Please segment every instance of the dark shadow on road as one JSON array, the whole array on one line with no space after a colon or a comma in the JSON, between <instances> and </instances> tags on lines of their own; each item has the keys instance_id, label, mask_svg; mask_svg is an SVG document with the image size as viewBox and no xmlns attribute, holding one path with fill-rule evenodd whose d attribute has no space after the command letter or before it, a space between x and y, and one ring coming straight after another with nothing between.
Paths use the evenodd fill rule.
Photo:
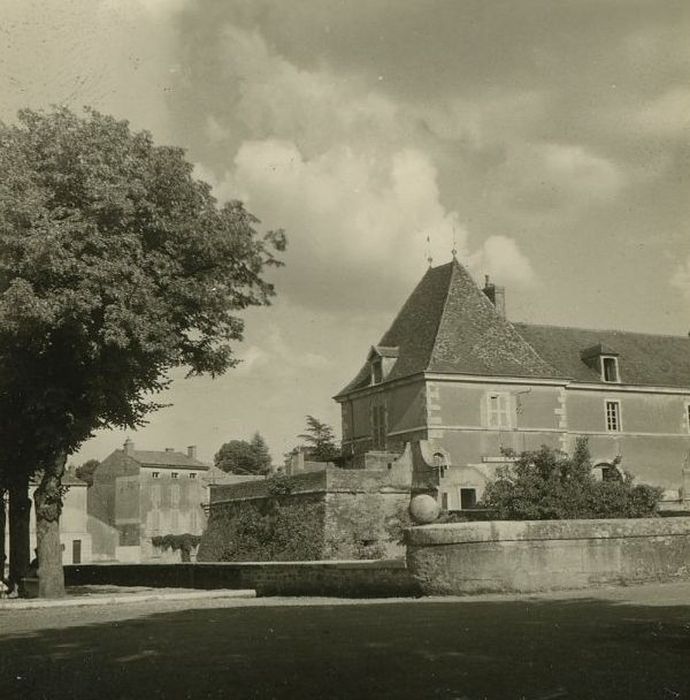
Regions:
<instances>
[{"instance_id":1,"label":"dark shadow on road","mask_svg":"<svg viewBox=\"0 0 690 700\"><path fill-rule=\"evenodd\" d=\"M123 698L463 698L467 699L492 698L690 698L690 606L644 606L589 599L547 601L395 603L309 606L210 608L153 614L126 620L41 630L28 635L0 632L0 698Z\"/></svg>"}]
</instances>

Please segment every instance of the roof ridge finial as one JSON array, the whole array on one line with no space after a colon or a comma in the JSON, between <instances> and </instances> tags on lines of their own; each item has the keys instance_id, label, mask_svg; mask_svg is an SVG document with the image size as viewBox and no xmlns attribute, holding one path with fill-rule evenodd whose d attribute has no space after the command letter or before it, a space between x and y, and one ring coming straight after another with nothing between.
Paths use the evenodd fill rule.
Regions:
<instances>
[{"instance_id":1,"label":"roof ridge finial","mask_svg":"<svg viewBox=\"0 0 690 700\"><path fill-rule=\"evenodd\" d=\"M457 254L456 233L456 228L453 224L452 229L453 236L452 238L453 246L451 251L453 260L457 260Z\"/></svg>"},{"instance_id":2,"label":"roof ridge finial","mask_svg":"<svg viewBox=\"0 0 690 700\"><path fill-rule=\"evenodd\" d=\"M426 240L427 244L426 255L427 253L427 261L430 268L432 267L433 258L431 254L430 243L431 245L430 236L428 233Z\"/></svg>"}]
</instances>

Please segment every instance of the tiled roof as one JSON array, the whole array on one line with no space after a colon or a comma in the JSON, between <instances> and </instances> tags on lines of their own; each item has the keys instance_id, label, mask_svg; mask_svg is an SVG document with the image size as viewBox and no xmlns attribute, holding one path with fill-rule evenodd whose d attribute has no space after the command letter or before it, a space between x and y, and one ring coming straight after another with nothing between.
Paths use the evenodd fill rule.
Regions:
<instances>
[{"instance_id":1,"label":"tiled roof","mask_svg":"<svg viewBox=\"0 0 690 700\"><path fill-rule=\"evenodd\" d=\"M546 361L558 368L563 376L580 381L604 383L599 372L583 361L581 354L583 350L599 345L606 351L602 354L617 354L621 383L650 386L690 387L690 339L685 336L665 336L610 330L598 330L514 323L515 327Z\"/></svg>"},{"instance_id":2,"label":"tiled roof","mask_svg":"<svg viewBox=\"0 0 690 700\"><path fill-rule=\"evenodd\" d=\"M386 380L395 379L426 371L446 373L482 374L512 376L557 376L557 371L546 363L496 310L493 305L456 259L447 264L429 269L408 299L391 326L378 345L398 348L398 358ZM350 384L341 391L339 396L368 385L370 380L369 366L365 365Z\"/></svg>"},{"instance_id":3,"label":"tiled roof","mask_svg":"<svg viewBox=\"0 0 690 700\"><path fill-rule=\"evenodd\" d=\"M599 371L585 361L591 352L618 356L621 383L651 386L690 387L690 340L686 337L664 336L616 331L604 331L514 323L510 323L498 313L492 303L460 264L455 260L447 264L429 269L410 296L389 329L376 347L398 348L398 357L385 381L425 372L530 378L554 378L603 383ZM351 382L335 398L370 385L371 377L370 366L366 363Z\"/></svg>"},{"instance_id":4,"label":"tiled roof","mask_svg":"<svg viewBox=\"0 0 690 700\"><path fill-rule=\"evenodd\" d=\"M127 455L144 466L173 467L183 469L192 469L202 471L206 471L209 467L203 463L183 453L179 452L133 450Z\"/></svg>"}]
</instances>

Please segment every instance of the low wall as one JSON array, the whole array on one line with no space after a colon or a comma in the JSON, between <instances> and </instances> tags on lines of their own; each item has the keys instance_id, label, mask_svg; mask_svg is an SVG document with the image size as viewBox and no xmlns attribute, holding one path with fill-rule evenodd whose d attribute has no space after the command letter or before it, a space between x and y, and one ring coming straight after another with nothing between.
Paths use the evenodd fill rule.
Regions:
<instances>
[{"instance_id":1,"label":"low wall","mask_svg":"<svg viewBox=\"0 0 690 700\"><path fill-rule=\"evenodd\" d=\"M381 560L377 561L279 562L166 564L101 564L64 566L66 586L107 585L192 588L201 589L255 589L258 596L305 596L362 597L407 597L420 594L420 590L407 571L404 560Z\"/></svg>"},{"instance_id":2,"label":"low wall","mask_svg":"<svg viewBox=\"0 0 690 700\"><path fill-rule=\"evenodd\" d=\"M690 517L615 520L529 521L519 522L499 521L420 526L407 531L407 567L425 594L445 595L490 592L530 592L582 588L601 585L636 583L690 578Z\"/></svg>"}]
</instances>

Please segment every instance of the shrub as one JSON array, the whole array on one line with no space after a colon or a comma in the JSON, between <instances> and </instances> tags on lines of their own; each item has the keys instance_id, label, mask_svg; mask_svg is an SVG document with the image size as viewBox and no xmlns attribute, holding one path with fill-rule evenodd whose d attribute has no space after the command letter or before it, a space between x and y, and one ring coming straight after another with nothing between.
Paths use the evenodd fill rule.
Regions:
<instances>
[{"instance_id":1,"label":"shrub","mask_svg":"<svg viewBox=\"0 0 690 700\"><path fill-rule=\"evenodd\" d=\"M165 550L181 551L181 560L184 562L189 562L191 557L191 551L200 544L201 536L184 533L186 534L174 535L170 534L162 536L154 536L152 539L152 546Z\"/></svg>"},{"instance_id":2,"label":"shrub","mask_svg":"<svg viewBox=\"0 0 690 700\"><path fill-rule=\"evenodd\" d=\"M212 511L197 557L197 561L281 561L312 560L320 558L323 542L324 504L320 499L307 495L301 497L298 502L286 501L278 495L270 498L236 502ZM289 477L276 478L276 492L289 492L290 486Z\"/></svg>"},{"instance_id":3,"label":"shrub","mask_svg":"<svg viewBox=\"0 0 690 700\"><path fill-rule=\"evenodd\" d=\"M658 503L661 497L661 489L645 485L635 485L632 475L623 472L620 480L598 481L593 476L588 444L586 438L579 438L572 456L544 445L538 451L527 451L519 454L514 464L500 468L495 479L488 484L479 507L492 510L494 519L507 520L526 520L651 517L656 515Z\"/></svg>"}]
</instances>

